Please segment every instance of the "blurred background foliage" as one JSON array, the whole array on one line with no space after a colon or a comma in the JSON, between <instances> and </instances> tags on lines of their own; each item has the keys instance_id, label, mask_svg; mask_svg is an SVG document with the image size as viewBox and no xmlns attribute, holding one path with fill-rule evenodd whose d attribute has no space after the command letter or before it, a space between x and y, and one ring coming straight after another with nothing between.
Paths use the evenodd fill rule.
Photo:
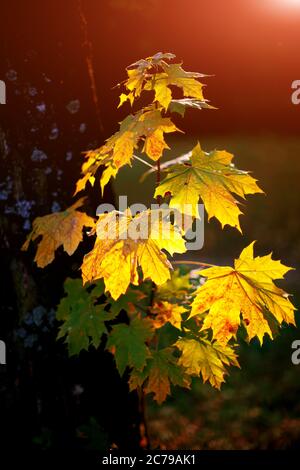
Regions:
<instances>
[{"instance_id":1,"label":"blurred background foliage","mask_svg":"<svg viewBox=\"0 0 300 470\"><path fill-rule=\"evenodd\" d=\"M165 449L294 449L300 444L300 366L291 364L292 341L300 338L300 313L296 312L297 328L285 326L273 341L265 337L262 348L255 339L249 345L241 340L240 355L241 370L232 368L220 393L206 384L202 385L201 380L194 379L191 391L174 390L174 394L161 408L148 399L149 434L153 446ZM171 150L166 152L166 158L174 158L192 148L198 137L204 150L225 149L234 153L236 167L251 171L267 195L249 196L242 209L245 215L241 217L243 236L227 226L223 231L217 221L205 222L204 231L205 240L202 250L186 254L182 257L220 264L230 264L248 242L257 240L256 253L260 255L273 251L275 259L281 259L283 263L296 268L287 275L285 281L280 281L280 285L293 295L292 300L299 309L300 302L299 286L300 250L300 200L298 190L300 170L300 138L295 136L261 135L216 135L168 140ZM146 167L136 162L133 168L124 168L114 186L115 195L128 194L128 203L150 201L153 193L154 176L150 175L142 185L137 183L132 187L132 178L138 182Z\"/></svg>"}]
</instances>

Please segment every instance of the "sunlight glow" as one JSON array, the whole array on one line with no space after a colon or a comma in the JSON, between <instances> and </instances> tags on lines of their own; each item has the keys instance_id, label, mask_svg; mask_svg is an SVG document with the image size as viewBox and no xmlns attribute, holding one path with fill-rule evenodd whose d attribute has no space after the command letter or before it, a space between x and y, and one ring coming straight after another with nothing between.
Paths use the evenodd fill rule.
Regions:
<instances>
[{"instance_id":1,"label":"sunlight glow","mask_svg":"<svg viewBox=\"0 0 300 470\"><path fill-rule=\"evenodd\" d=\"M299 7L300 9L300 0L277 0L272 3L278 4L276 5L281 6L284 8L286 7L288 8Z\"/></svg>"},{"instance_id":2,"label":"sunlight glow","mask_svg":"<svg viewBox=\"0 0 300 470\"><path fill-rule=\"evenodd\" d=\"M291 14L300 13L300 0L260 0L257 4L258 7L262 7L265 10L270 12L273 11L274 13Z\"/></svg>"}]
</instances>

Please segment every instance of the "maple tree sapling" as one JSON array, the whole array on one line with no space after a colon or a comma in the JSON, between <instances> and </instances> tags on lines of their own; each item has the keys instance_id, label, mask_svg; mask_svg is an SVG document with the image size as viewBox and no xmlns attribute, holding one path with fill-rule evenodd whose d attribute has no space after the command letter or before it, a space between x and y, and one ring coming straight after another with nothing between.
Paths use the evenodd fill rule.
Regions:
<instances>
[{"instance_id":1,"label":"maple tree sapling","mask_svg":"<svg viewBox=\"0 0 300 470\"><path fill-rule=\"evenodd\" d=\"M253 243L246 247L234 262L234 267L209 265L196 261L172 261L173 254L186 252L185 233L188 227L178 227L168 211L157 209L148 209L135 214L129 209L99 214L97 222L80 208L88 203L82 197L65 211L37 218L23 248L28 249L29 243L40 237L35 258L37 265L43 268L53 261L57 249L60 245L71 256L82 239L83 226L90 229L89 235L95 239L94 248L84 256L81 268L82 279L66 279L65 294L57 308L57 318L61 323L58 338L65 338L70 354L76 354L92 346L96 348L102 343L114 356L117 368L121 375L128 369L130 390L143 389L145 393L153 393L156 401L161 404L171 392L171 384L189 388L193 377L199 377L219 389L230 366L239 367L237 354L238 332L242 328L248 342L256 337L262 343L266 334L273 339L282 323L295 324L294 308L287 294L272 281L282 278L290 269L268 255L254 257ZM119 104L135 106L141 94L148 94L150 101L148 105L129 114L120 124L119 130L97 149L86 152L74 195L85 190L86 185L100 184L102 193L111 178L116 178L120 169L126 165L132 166L137 159L151 167L159 176L153 196L177 212L194 220L199 219L198 202L202 200L209 219L215 217L223 228L226 224L241 232L238 198L243 199L248 195L263 192L250 174L235 167L232 154L224 150L203 151L199 143L182 157L160 164L164 150L170 148L165 140L166 134L181 132L172 120L175 113L183 118L187 108L198 110L214 109L203 96L203 74L185 71L180 63L174 63L175 55L158 53L153 56L138 61L128 67ZM199 268L191 276L182 269L174 269L179 263ZM136 237L136 226L149 229L147 237ZM121 322L119 315L124 309L127 313L128 323ZM182 98L173 97L174 87L182 93ZM152 163L139 156L134 152L142 152ZM149 219L157 221L149 224Z\"/></svg>"}]
</instances>

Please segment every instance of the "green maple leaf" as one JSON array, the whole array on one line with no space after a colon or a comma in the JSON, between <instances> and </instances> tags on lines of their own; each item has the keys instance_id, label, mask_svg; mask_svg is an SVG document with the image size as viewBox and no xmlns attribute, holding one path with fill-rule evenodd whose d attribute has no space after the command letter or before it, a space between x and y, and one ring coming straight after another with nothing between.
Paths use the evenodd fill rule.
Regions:
<instances>
[{"instance_id":1,"label":"green maple leaf","mask_svg":"<svg viewBox=\"0 0 300 470\"><path fill-rule=\"evenodd\" d=\"M97 283L96 285L89 288L83 288L81 279L73 279L69 278L65 282L64 288L67 296L62 299L58 307L57 314L57 319L63 321L58 334L58 338L62 338L66 336L66 341L70 356L78 354L82 350L87 350L91 344L98 349L103 333L107 333L105 322L113 319L117 314L105 311L106 303L100 304L95 304L104 292L104 286L102 282Z\"/></svg>"},{"instance_id":2,"label":"green maple leaf","mask_svg":"<svg viewBox=\"0 0 300 470\"><path fill-rule=\"evenodd\" d=\"M138 316L132 319L129 325L125 324L120 324L113 326L112 330L110 333L107 344L107 349L111 351L114 355L117 368L121 376L124 372L127 366L132 367L138 370L141 370L145 367L147 358L149 355L149 349L145 342L153 336L154 331L151 323L148 319L144 319Z\"/></svg>"},{"instance_id":3,"label":"green maple leaf","mask_svg":"<svg viewBox=\"0 0 300 470\"><path fill-rule=\"evenodd\" d=\"M190 384L190 378L185 374L184 369L177 364L176 359L173 355L173 350L171 348L167 348L157 351L152 351L151 357L147 360L147 364L143 371L133 370L129 382L130 390L132 390L143 385L145 393L154 393L154 399L160 404L165 400L167 396L171 394L171 384L189 388Z\"/></svg>"},{"instance_id":4,"label":"green maple leaf","mask_svg":"<svg viewBox=\"0 0 300 470\"><path fill-rule=\"evenodd\" d=\"M168 300L172 299L179 300L185 300L187 296L191 291L193 287L190 281L190 273L182 274L178 268L171 273L171 278L162 285L157 287L155 294L155 300Z\"/></svg>"}]
</instances>

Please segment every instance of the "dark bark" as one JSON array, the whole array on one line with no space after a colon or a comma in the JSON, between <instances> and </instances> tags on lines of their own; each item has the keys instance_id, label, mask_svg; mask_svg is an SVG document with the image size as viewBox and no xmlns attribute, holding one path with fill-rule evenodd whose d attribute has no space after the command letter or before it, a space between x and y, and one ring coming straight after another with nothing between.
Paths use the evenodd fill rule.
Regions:
<instances>
[{"instance_id":1,"label":"dark bark","mask_svg":"<svg viewBox=\"0 0 300 470\"><path fill-rule=\"evenodd\" d=\"M47 448L68 450L75 449L104 449L113 444L124 449L138 448L140 441L140 415L137 393L129 393L126 378L120 379L111 356L100 348L70 359L64 344L56 341L57 324L49 319L63 294L63 282L66 277L78 272L83 253L89 249L91 241L86 238L74 256L70 258L59 249L54 262L42 271L33 264L34 248L25 253L20 251L33 218L70 205L82 161L81 152L102 143L106 135L99 135L99 118L90 88L76 2L42 2L28 1L11 3L1 8L2 28L0 42L6 49L2 51L0 77L7 83L7 104L1 106L0 134L1 174L0 182L1 204L0 228L1 236L1 295L0 338L7 343L7 365L0 368L1 427L3 432L1 447L12 446L16 452L21 449ZM101 199L99 184L90 192L85 210L93 216ZM42 325L28 324L28 313L37 307L44 313ZM104 202L113 202L113 191L108 186ZM21 338L20 325L25 331L25 336Z\"/></svg>"}]
</instances>

